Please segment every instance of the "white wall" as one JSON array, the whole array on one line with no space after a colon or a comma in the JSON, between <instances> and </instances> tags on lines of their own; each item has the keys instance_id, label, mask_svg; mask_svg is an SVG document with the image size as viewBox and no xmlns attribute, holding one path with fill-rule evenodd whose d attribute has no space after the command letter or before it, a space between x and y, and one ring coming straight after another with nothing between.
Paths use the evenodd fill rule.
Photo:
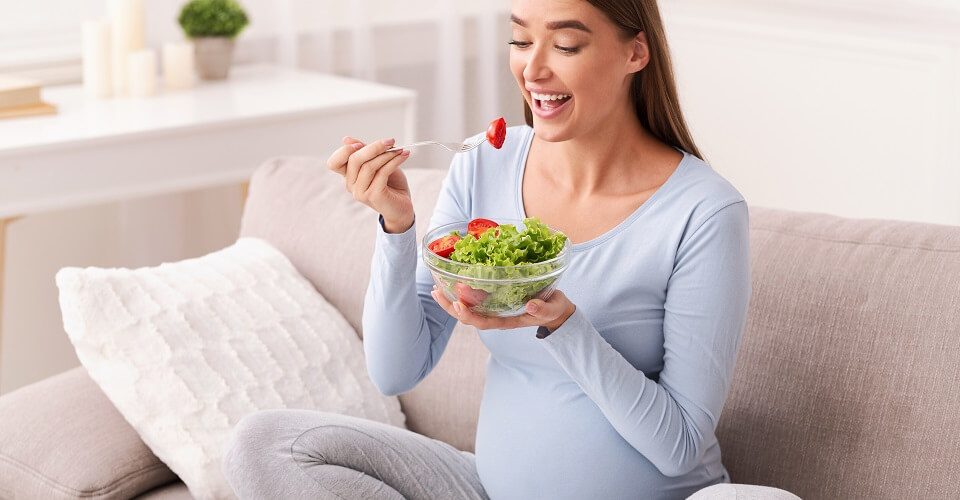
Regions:
<instances>
[{"instance_id":1,"label":"white wall","mask_svg":"<svg viewBox=\"0 0 960 500\"><path fill-rule=\"evenodd\" d=\"M957 148L960 123L960 5L954 0L684 0L662 0L683 106L697 142L707 159L742 191L751 204L839 214L960 224L960 155ZM355 0L350 2L244 0L254 24L241 36L237 63L275 60L307 68L367 77L419 91L417 136L453 140L483 130L492 117L503 115L511 125L522 123L518 97L507 67L508 1L482 2ZM30 217L12 223L8 233L6 290L0 374L0 394L78 364L61 327L53 275L63 265L141 266L196 256L229 245L236 236L240 211L236 186ZM102 12L102 0L49 0L26 2L0 1L0 65L66 81L79 75L77 48L81 18ZM180 1L149 0L148 40L152 47L182 36L174 21ZM411 157L410 165L444 169L451 156L437 150ZM14 33L29 33L45 48L10 52ZM29 29L41 12L57 30ZM27 53L53 63L37 66L23 62ZM451 38L460 24L463 17L462 37Z\"/></svg>"},{"instance_id":2,"label":"white wall","mask_svg":"<svg viewBox=\"0 0 960 500\"><path fill-rule=\"evenodd\" d=\"M730 0L722 3L699 0L669 1L664 9L684 108L697 142L713 166L735 184L752 204L859 217L911 220L960 225L960 61L960 1L873 2L808 0L803 2Z\"/></svg>"}]
</instances>

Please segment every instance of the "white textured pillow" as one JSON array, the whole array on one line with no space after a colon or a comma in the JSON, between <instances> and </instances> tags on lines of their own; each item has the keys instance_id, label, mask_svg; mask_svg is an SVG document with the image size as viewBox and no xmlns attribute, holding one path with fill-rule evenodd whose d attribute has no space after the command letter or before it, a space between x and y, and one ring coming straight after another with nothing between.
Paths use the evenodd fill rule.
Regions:
<instances>
[{"instance_id":1,"label":"white textured pillow","mask_svg":"<svg viewBox=\"0 0 960 500\"><path fill-rule=\"evenodd\" d=\"M234 245L202 257L141 269L63 268L56 276L65 329L85 369L153 452L183 480L195 498L230 498L234 496L220 469L220 459L233 427L243 416L260 409L297 408L333 411L404 427L398 398L381 396L367 376L361 341L346 320L296 270L284 255L261 239L241 238Z\"/></svg>"}]
</instances>

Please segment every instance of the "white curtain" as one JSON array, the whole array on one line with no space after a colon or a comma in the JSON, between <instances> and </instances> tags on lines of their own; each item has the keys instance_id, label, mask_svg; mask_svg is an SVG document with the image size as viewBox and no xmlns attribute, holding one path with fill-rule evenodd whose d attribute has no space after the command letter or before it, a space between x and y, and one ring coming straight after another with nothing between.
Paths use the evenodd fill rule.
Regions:
<instances>
[{"instance_id":1,"label":"white curtain","mask_svg":"<svg viewBox=\"0 0 960 500\"><path fill-rule=\"evenodd\" d=\"M483 132L490 121L503 115L511 126L522 123L522 111L507 68L509 0L475 3L439 0L411 0L403 2L384 0L353 0L349 2L285 0L276 3L263 0L244 0L252 12L269 6L271 12L260 12L259 17L271 17L274 22L276 61L288 67L328 72L417 90L417 113L413 139L452 142ZM411 167L446 168L452 155L440 149L421 149L407 162Z\"/></svg>"}]
</instances>

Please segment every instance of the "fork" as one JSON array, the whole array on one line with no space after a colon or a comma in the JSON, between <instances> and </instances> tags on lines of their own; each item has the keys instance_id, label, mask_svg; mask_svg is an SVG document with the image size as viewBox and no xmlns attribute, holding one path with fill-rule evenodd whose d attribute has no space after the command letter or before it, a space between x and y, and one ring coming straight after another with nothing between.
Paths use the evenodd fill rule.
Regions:
<instances>
[{"instance_id":1,"label":"fork","mask_svg":"<svg viewBox=\"0 0 960 500\"><path fill-rule=\"evenodd\" d=\"M472 143L446 143L434 141L423 141L405 145L395 146L387 150L387 152L427 145L437 145L443 147L448 150L455 153L462 153L474 149L486 141L486 136L481 136L478 140Z\"/></svg>"}]
</instances>

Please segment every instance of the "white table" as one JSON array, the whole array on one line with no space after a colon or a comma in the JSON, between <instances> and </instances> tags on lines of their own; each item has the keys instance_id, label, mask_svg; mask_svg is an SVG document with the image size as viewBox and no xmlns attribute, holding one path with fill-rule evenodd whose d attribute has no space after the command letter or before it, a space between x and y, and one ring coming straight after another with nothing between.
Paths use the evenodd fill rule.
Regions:
<instances>
[{"instance_id":1,"label":"white table","mask_svg":"<svg viewBox=\"0 0 960 500\"><path fill-rule=\"evenodd\" d=\"M202 82L191 90L159 94L149 98L86 99L80 85L46 88L42 99L58 106L58 115L6 120L0 120L0 332L2 328L5 229L13 220L36 213L236 183L245 183L258 165L271 156L286 155L325 156L339 145L345 131L370 140L389 137L405 142L413 140L415 93L411 90L323 74L266 66L234 67L228 81Z\"/></svg>"}]
</instances>

